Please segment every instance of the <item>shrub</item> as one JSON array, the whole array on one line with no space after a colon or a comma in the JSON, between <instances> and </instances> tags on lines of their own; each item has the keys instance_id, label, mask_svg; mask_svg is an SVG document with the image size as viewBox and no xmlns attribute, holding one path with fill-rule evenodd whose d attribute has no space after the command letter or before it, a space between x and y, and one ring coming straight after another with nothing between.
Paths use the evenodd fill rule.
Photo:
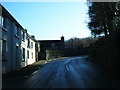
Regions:
<instances>
[{"instance_id":1,"label":"shrub","mask_svg":"<svg viewBox=\"0 0 120 90\"><path fill-rule=\"evenodd\" d=\"M47 60L52 59L59 57L61 57L61 51L55 50L46 50L46 58Z\"/></svg>"}]
</instances>

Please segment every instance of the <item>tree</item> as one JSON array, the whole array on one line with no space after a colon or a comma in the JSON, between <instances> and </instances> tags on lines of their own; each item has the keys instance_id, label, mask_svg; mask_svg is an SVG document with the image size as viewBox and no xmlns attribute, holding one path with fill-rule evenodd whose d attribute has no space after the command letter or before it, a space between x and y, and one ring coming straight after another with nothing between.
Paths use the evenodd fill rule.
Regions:
<instances>
[{"instance_id":1,"label":"tree","mask_svg":"<svg viewBox=\"0 0 120 90\"><path fill-rule=\"evenodd\" d=\"M90 32L94 34L94 36L99 35L104 33L105 36L107 36L107 35L112 33L113 30L112 25L113 16L114 18L116 15L116 10L115 6L116 8L116 3L114 2L108 2L110 3L106 2L89 2L88 5L89 9L88 13L90 20L89 24L88 22L88 28L92 31Z\"/></svg>"},{"instance_id":2,"label":"tree","mask_svg":"<svg viewBox=\"0 0 120 90\"><path fill-rule=\"evenodd\" d=\"M75 38L71 38L66 41L65 40L65 45L66 49L65 47L66 54L65 52L66 56L72 56L86 54L88 53L88 48L90 45L91 44L98 40L98 38L94 38L90 37L86 38L81 38L73 37Z\"/></svg>"}]
</instances>

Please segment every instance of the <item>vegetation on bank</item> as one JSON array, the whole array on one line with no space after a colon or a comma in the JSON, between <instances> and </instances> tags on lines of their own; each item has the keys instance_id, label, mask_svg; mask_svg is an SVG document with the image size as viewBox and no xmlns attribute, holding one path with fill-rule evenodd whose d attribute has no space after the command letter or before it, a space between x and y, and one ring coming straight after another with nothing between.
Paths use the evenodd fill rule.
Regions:
<instances>
[{"instance_id":1,"label":"vegetation on bank","mask_svg":"<svg viewBox=\"0 0 120 90\"><path fill-rule=\"evenodd\" d=\"M101 64L106 66L110 68L116 70L114 71L119 71L118 68L119 68L120 60L119 53L120 55L120 10L116 8L118 4L118 2L101 2L90 2L87 4L89 8L88 14L89 14L90 21L88 22L88 26L91 31L92 35L95 37L97 37L101 35L101 34L104 35L100 38L94 43L90 46L89 53L89 59L95 63Z\"/></svg>"},{"instance_id":2,"label":"vegetation on bank","mask_svg":"<svg viewBox=\"0 0 120 90\"><path fill-rule=\"evenodd\" d=\"M80 38L74 37L72 38L68 39L70 40L65 41L65 49L64 56L77 56L84 55L88 54L89 46L93 43L98 40L97 36L96 38L91 37L85 38Z\"/></svg>"}]
</instances>

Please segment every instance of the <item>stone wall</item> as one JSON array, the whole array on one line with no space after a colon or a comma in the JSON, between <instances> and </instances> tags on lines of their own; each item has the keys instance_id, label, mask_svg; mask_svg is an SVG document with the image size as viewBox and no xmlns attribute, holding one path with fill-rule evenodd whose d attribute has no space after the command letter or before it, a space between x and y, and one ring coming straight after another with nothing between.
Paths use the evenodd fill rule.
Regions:
<instances>
[{"instance_id":1,"label":"stone wall","mask_svg":"<svg viewBox=\"0 0 120 90\"><path fill-rule=\"evenodd\" d=\"M57 50L46 50L46 60L57 58L62 56L61 52Z\"/></svg>"}]
</instances>

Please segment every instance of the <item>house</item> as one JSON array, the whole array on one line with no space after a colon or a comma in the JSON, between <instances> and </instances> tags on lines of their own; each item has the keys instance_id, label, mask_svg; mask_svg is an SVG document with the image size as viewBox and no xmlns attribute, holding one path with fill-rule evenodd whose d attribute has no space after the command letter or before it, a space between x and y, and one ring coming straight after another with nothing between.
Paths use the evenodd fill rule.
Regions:
<instances>
[{"instance_id":1,"label":"house","mask_svg":"<svg viewBox=\"0 0 120 90\"><path fill-rule=\"evenodd\" d=\"M38 40L38 42L40 46L40 51L38 56L38 60L43 59L47 59L47 54L46 50L59 51L61 54L62 57L64 54L64 38L62 35L61 40ZM55 58L58 57L58 53L57 53L53 56L51 57Z\"/></svg>"},{"instance_id":2,"label":"house","mask_svg":"<svg viewBox=\"0 0 120 90\"><path fill-rule=\"evenodd\" d=\"M35 54L36 54L35 49L36 42L35 38L34 38L28 34L26 29L23 29L22 32L22 41L21 45L22 55L22 64L21 62L22 65L21 66L23 67L33 63L36 61Z\"/></svg>"},{"instance_id":3,"label":"house","mask_svg":"<svg viewBox=\"0 0 120 90\"><path fill-rule=\"evenodd\" d=\"M26 29L24 29L10 13L0 4L0 10L2 10L2 14L0 14L0 53L2 57L1 56L2 66L2 72L5 73L9 72L10 71L20 69L20 68L33 63L36 61L35 58L36 53L35 49L36 50L35 46L37 41L33 37L28 34Z\"/></svg>"},{"instance_id":4,"label":"house","mask_svg":"<svg viewBox=\"0 0 120 90\"><path fill-rule=\"evenodd\" d=\"M37 40L36 39L35 48L35 54L36 62L40 60L38 58L40 50L40 46Z\"/></svg>"}]
</instances>

